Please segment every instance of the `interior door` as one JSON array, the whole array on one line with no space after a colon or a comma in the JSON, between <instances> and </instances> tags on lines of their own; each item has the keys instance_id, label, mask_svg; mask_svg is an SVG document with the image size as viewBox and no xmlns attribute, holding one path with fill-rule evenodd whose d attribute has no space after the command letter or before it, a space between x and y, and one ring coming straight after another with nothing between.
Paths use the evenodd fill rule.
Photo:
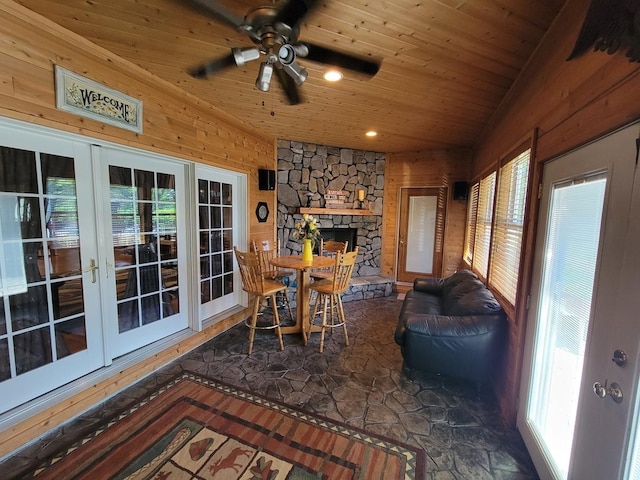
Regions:
<instances>
[{"instance_id":1,"label":"interior door","mask_svg":"<svg viewBox=\"0 0 640 480\"><path fill-rule=\"evenodd\" d=\"M95 214L91 182L79 180L93 177L89 147L66 139L1 122L0 127L0 412L4 412L101 367L104 363L99 290L100 282L97 269L98 252L95 231Z\"/></svg>"},{"instance_id":2,"label":"interior door","mask_svg":"<svg viewBox=\"0 0 640 480\"><path fill-rule=\"evenodd\" d=\"M106 246L105 310L110 312L107 322L108 340L108 352L111 358L123 355L188 327L186 280L185 167L179 163L162 160L155 156L109 148L101 148L95 153L100 156L101 183L99 187L105 219L103 225L106 231L101 234Z\"/></svg>"},{"instance_id":3,"label":"interior door","mask_svg":"<svg viewBox=\"0 0 640 480\"><path fill-rule=\"evenodd\" d=\"M637 292L640 285L625 266L625 256L637 254L629 232L637 231L638 213L630 217L630 208L636 170L636 142L640 129L635 124L545 165L533 278L518 422L518 426L541 478L619 478L630 434L627 429L634 409L633 393L637 388L635 369L640 330L622 315L630 304L637 306L638 301L625 293L627 289ZM627 367L619 367L611 361L617 348L624 350L629 358ZM618 391L612 383L627 395L621 404L613 400Z\"/></svg>"},{"instance_id":4,"label":"interior door","mask_svg":"<svg viewBox=\"0 0 640 480\"><path fill-rule=\"evenodd\" d=\"M399 237L398 241L397 278L398 282L410 283L418 276L441 276L442 268L442 250L445 216L446 194L446 188L402 188L400 194Z\"/></svg>"}]
</instances>

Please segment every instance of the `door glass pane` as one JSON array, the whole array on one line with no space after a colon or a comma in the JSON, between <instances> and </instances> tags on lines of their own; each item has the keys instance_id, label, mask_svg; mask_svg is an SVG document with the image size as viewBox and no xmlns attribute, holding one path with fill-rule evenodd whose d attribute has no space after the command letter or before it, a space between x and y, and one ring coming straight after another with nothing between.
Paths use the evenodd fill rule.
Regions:
<instances>
[{"instance_id":1,"label":"door glass pane","mask_svg":"<svg viewBox=\"0 0 640 480\"><path fill-rule=\"evenodd\" d=\"M75 159L0 146L0 381L10 379L88 348L80 260L80 245L74 164Z\"/></svg>"},{"instance_id":2,"label":"door glass pane","mask_svg":"<svg viewBox=\"0 0 640 480\"><path fill-rule=\"evenodd\" d=\"M233 293L233 226L232 185L226 183L199 179L198 209L199 213L200 287L200 303L204 304L228 294Z\"/></svg>"},{"instance_id":3,"label":"door glass pane","mask_svg":"<svg viewBox=\"0 0 640 480\"><path fill-rule=\"evenodd\" d=\"M542 446L560 478L567 478L574 432L587 336L591 315L591 306L599 242L606 181L603 175L553 186L544 252L545 252L534 347L532 380L526 418L541 441Z\"/></svg>"},{"instance_id":4,"label":"door glass pane","mask_svg":"<svg viewBox=\"0 0 640 480\"><path fill-rule=\"evenodd\" d=\"M118 304L118 332L123 333L174 315L179 313L177 261L178 255L175 175L111 165L109 169L112 228L116 277L116 296Z\"/></svg>"},{"instance_id":5,"label":"door glass pane","mask_svg":"<svg viewBox=\"0 0 640 480\"><path fill-rule=\"evenodd\" d=\"M409 199L409 208L407 236L407 249L405 270L429 274L433 272L433 263L435 240L436 224L437 200L437 196L411 196Z\"/></svg>"}]
</instances>

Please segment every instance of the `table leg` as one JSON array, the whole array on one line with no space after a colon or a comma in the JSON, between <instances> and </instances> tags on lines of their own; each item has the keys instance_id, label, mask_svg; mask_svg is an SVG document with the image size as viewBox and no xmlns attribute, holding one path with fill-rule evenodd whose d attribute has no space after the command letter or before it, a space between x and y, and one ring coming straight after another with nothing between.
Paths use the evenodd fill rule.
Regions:
<instances>
[{"instance_id":1,"label":"table leg","mask_svg":"<svg viewBox=\"0 0 640 480\"><path fill-rule=\"evenodd\" d=\"M308 269L299 270L298 281L297 304L296 311L297 322L300 326L304 341L305 346L309 337L309 307L309 295L310 273Z\"/></svg>"},{"instance_id":2,"label":"table leg","mask_svg":"<svg viewBox=\"0 0 640 480\"><path fill-rule=\"evenodd\" d=\"M297 273L296 306L296 323L294 326L282 327L282 333L285 334L299 333L303 334L304 342L306 343L308 337L307 333L309 320L309 292L310 274L308 269L299 269Z\"/></svg>"}]
</instances>

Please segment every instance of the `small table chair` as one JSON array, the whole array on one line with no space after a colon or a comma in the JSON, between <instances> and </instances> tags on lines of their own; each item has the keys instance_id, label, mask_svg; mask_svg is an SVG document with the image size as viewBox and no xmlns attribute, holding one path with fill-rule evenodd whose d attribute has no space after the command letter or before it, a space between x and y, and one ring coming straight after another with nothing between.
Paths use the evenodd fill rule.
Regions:
<instances>
[{"instance_id":1,"label":"small table chair","mask_svg":"<svg viewBox=\"0 0 640 480\"><path fill-rule=\"evenodd\" d=\"M280 350L284 349L281 329L275 295L279 292L283 292L286 288L284 284L280 282L264 276L263 267L264 262L259 252L243 252L234 247L234 251L240 270L243 286L243 290L253 296L252 315L245 323L250 330L248 354L252 353L255 331L259 329L275 329L278 336ZM258 313L260 306L265 299L270 299L273 313L273 325L258 325L257 322Z\"/></svg>"},{"instance_id":2,"label":"small table chair","mask_svg":"<svg viewBox=\"0 0 640 480\"><path fill-rule=\"evenodd\" d=\"M319 311L320 304L323 303L321 330L320 352L323 352L325 333L327 329L332 329L342 326L344 332L346 345L349 346L349 341L344 311L342 303L341 296L348 288L351 277L357 257L358 251L358 246L354 251L346 253L337 252L331 278L317 280L310 285L310 290L317 293L316 300L310 322L312 323ZM331 324L327 323L327 312L329 312ZM334 317L334 312L337 317L337 323Z\"/></svg>"}]
</instances>

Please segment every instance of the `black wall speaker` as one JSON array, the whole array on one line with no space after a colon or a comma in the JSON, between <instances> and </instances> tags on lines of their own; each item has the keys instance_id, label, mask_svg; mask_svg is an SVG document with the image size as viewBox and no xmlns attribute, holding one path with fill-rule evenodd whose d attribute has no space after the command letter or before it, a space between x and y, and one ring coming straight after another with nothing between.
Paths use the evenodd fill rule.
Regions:
<instances>
[{"instance_id":1,"label":"black wall speaker","mask_svg":"<svg viewBox=\"0 0 640 480\"><path fill-rule=\"evenodd\" d=\"M454 200L467 200L468 196L468 186L467 182L454 182L453 189L453 196Z\"/></svg>"},{"instance_id":2,"label":"black wall speaker","mask_svg":"<svg viewBox=\"0 0 640 480\"><path fill-rule=\"evenodd\" d=\"M258 170L259 184L259 190L275 190L275 170L260 169Z\"/></svg>"}]
</instances>

